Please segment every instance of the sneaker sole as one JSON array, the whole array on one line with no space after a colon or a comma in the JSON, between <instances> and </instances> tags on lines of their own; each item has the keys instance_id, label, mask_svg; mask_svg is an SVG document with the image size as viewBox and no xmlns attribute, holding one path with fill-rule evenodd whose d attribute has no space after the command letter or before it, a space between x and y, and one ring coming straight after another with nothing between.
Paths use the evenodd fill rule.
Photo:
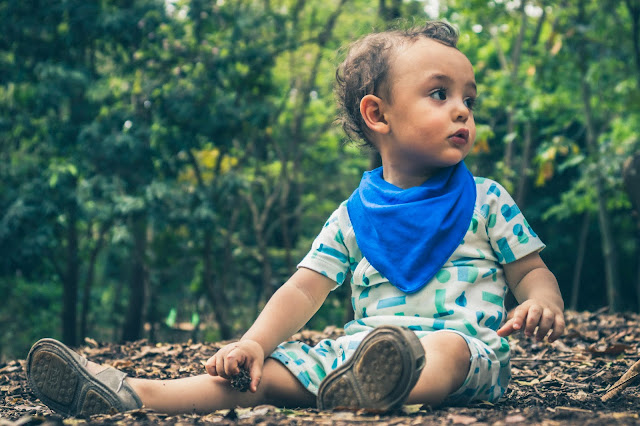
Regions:
<instances>
[{"instance_id":1,"label":"sneaker sole","mask_svg":"<svg viewBox=\"0 0 640 426\"><path fill-rule=\"evenodd\" d=\"M94 377L86 368L79 363L70 349L53 339L42 339L33 346L27 357L27 376L30 387L36 395L43 403L57 412L70 416L114 413L123 411L122 405L117 395Z\"/></svg>"},{"instance_id":2,"label":"sneaker sole","mask_svg":"<svg viewBox=\"0 0 640 426\"><path fill-rule=\"evenodd\" d=\"M403 404L418 379L425 364L424 350L416 334L407 329L394 326L382 326L375 329L365 337L350 359L327 376L322 382L318 392L317 403L319 410L326 410L342 408L355 409L361 408L374 410L387 411L397 408Z\"/></svg>"}]
</instances>

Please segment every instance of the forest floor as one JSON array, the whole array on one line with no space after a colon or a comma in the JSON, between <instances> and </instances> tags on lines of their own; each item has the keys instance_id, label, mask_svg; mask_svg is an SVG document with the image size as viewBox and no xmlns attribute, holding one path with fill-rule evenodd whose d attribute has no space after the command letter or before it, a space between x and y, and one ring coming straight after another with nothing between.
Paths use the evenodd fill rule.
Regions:
<instances>
[{"instance_id":1,"label":"forest floor","mask_svg":"<svg viewBox=\"0 0 640 426\"><path fill-rule=\"evenodd\" d=\"M251 425L350 425L354 424L393 425L503 425L520 424L543 425L597 425L640 424L640 391L634 384L609 401L603 403L601 398L609 389L640 357L640 314L608 314L602 309L597 312L567 312L568 325L564 338L552 344L536 341L519 335L511 338L512 356L512 381L505 397L495 404L480 403L465 407L447 407L435 409L424 406L406 406L400 411L392 413L351 412L345 411L323 412L313 409L283 409L266 405L248 409L223 410L204 415L169 416L144 409L112 415L101 415L88 418L65 418L52 412L35 398L26 381L23 359L0 364L0 426L35 425L132 424L189 425L209 423ZM221 347L221 343L150 344L143 340L124 345L98 343L88 339L79 351L94 361L110 364L134 376L158 379L183 377L204 372L202 362ZM322 332L304 331L295 336L310 343L340 334L343 330L330 328Z\"/></svg>"}]
</instances>

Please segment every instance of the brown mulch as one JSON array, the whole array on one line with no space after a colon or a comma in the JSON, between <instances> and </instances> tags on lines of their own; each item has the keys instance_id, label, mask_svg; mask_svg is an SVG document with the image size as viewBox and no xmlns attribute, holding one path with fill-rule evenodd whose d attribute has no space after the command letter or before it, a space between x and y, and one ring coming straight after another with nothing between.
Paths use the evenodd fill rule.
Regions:
<instances>
[{"instance_id":1,"label":"brown mulch","mask_svg":"<svg viewBox=\"0 0 640 426\"><path fill-rule=\"evenodd\" d=\"M535 341L520 335L511 337L512 357L512 382L504 398L496 404L480 403L465 407L449 407L434 409L423 406L405 406L401 412L384 414L361 412L320 412L314 409L283 409L266 405L248 409L223 410L204 415L169 416L144 409L121 414L94 416L90 418L64 418L50 411L31 392L26 381L23 359L0 364L0 425L74 425L86 423L188 425L208 423L254 425L346 425L353 424L408 425L428 424L441 425L496 425L519 424L549 425L564 424L587 425L640 424L639 412L640 392L634 382L617 396L605 403L600 399L607 391L640 357L640 314L609 314L601 310L597 312L567 312L568 328L562 340L552 343ZM150 344L143 340L124 345L98 343L88 339L79 351L94 361L107 363L137 377L159 379L183 377L203 373L203 362L220 347L221 343ZM304 331L295 337L313 343L325 337L334 337L341 333L341 329L329 328L322 332Z\"/></svg>"}]
</instances>

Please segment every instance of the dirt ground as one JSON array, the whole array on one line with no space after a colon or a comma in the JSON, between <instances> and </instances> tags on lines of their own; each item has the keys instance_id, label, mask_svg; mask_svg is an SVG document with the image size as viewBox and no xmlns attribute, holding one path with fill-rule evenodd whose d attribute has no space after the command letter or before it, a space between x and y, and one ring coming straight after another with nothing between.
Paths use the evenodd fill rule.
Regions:
<instances>
[{"instance_id":1,"label":"dirt ground","mask_svg":"<svg viewBox=\"0 0 640 426\"><path fill-rule=\"evenodd\" d=\"M354 424L393 425L497 425L520 424L543 425L597 425L640 424L640 393L634 381L616 397L604 403L601 398L622 375L640 359L640 314L609 314L601 310L597 312L567 312L568 327L564 337L553 344L538 342L520 335L511 338L512 356L512 382L504 398L495 404L481 403L466 407L447 407L435 409L424 406L405 406L402 411L384 414L367 412L320 412L314 409L282 409L272 406L261 406L250 409L223 410L204 415L169 416L144 409L121 414L94 416L90 418L65 418L50 411L31 393L25 377L24 360L16 360L0 365L0 426L16 425L149 424L172 425L218 424L265 425L350 425ZM79 351L94 361L108 363L134 376L150 378L174 378L203 373L202 363L220 347L220 343L150 344L143 340L124 345L98 343L88 339ZM322 332L304 331L295 337L313 343L325 337L334 337L341 333L340 329L330 328Z\"/></svg>"}]
</instances>

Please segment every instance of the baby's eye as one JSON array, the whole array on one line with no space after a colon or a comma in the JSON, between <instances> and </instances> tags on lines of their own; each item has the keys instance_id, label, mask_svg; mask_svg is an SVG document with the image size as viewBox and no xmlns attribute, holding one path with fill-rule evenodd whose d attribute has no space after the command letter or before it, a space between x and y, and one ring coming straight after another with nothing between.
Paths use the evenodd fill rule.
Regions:
<instances>
[{"instance_id":1,"label":"baby's eye","mask_svg":"<svg viewBox=\"0 0 640 426\"><path fill-rule=\"evenodd\" d=\"M474 98L468 98L464 100L464 102L468 109L472 110L474 107L476 103L476 99Z\"/></svg>"},{"instance_id":2,"label":"baby's eye","mask_svg":"<svg viewBox=\"0 0 640 426\"><path fill-rule=\"evenodd\" d=\"M447 99L446 90L447 89L441 88L432 92L429 96L437 100L442 101Z\"/></svg>"}]
</instances>

